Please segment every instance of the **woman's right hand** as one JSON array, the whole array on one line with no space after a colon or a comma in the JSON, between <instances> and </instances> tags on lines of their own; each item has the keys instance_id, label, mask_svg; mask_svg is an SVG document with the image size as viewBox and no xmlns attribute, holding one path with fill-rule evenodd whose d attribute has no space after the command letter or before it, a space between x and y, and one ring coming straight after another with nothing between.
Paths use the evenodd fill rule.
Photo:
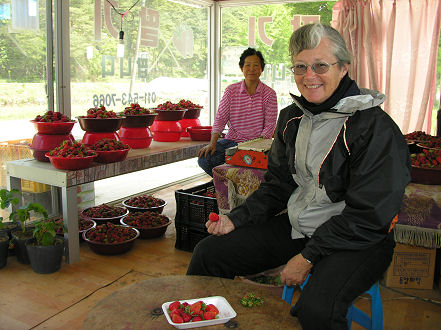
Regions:
<instances>
[{"instance_id":1,"label":"woman's right hand","mask_svg":"<svg viewBox=\"0 0 441 330\"><path fill-rule=\"evenodd\" d=\"M233 223L229 218L228 216L219 214L219 220L212 222L214 221L207 220L206 225L208 233L219 236L227 234L235 229L235 227Z\"/></svg>"},{"instance_id":2,"label":"woman's right hand","mask_svg":"<svg viewBox=\"0 0 441 330\"><path fill-rule=\"evenodd\" d=\"M215 144L211 144L211 143L206 146L200 149L198 156L199 157L207 157L208 154L213 155L215 153L216 149L216 142Z\"/></svg>"}]
</instances>

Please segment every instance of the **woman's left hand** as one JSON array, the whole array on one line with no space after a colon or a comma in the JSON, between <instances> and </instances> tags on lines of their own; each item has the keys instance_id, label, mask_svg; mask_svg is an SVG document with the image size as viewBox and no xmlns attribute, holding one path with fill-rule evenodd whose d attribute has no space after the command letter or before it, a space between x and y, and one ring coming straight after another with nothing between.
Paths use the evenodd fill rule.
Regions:
<instances>
[{"instance_id":1,"label":"woman's left hand","mask_svg":"<svg viewBox=\"0 0 441 330\"><path fill-rule=\"evenodd\" d=\"M281 273L281 279L282 283L289 285L289 286L302 284L305 280L313 266L314 265L310 264L300 253L290 259Z\"/></svg>"}]
</instances>

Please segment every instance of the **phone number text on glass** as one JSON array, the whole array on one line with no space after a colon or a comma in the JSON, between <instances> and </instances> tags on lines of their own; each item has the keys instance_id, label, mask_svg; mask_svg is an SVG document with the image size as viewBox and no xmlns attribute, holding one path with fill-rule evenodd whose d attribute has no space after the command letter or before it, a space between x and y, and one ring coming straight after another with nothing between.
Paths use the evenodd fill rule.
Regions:
<instances>
[{"instance_id":1,"label":"phone number text on glass","mask_svg":"<svg viewBox=\"0 0 441 330\"><path fill-rule=\"evenodd\" d=\"M122 93L118 98L116 93L108 94L93 94L93 104L95 108L101 105L108 106L116 106L117 103L121 103L123 105L134 103L139 103L141 102L147 104L156 102L156 93L154 92L150 93L150 92L142 94L136 93Z\"/></svg>"}]
</instances>

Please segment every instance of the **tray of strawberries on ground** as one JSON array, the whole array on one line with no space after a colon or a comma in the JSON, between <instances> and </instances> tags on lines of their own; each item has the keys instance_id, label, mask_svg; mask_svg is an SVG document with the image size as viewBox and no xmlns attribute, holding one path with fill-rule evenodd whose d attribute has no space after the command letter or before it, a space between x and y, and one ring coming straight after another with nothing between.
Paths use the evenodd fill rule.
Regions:
<instances>
[{"instance_id":1,"label":"tray of strawberries on ground","mask_svg":"<svg viewBox=\"0 0 441 330\"><path fill-rule=\"evenodd\" d=\"M162 304L162 308L168 322L176 328L183 329L193 328L206 326L226 323L237 315L235 311L224 297L220 296L213 296L211 297L199 298L187 300L180 300L167 302Z\"/></svg>"}]
</instances>

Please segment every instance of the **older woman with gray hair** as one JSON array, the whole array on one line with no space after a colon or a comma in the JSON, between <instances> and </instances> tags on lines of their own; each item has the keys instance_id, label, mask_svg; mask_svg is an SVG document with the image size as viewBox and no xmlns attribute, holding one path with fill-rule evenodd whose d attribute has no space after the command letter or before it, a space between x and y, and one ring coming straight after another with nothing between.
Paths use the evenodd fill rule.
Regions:
<instances>
[{"instance_id":1,"label":"older woman with gray hair","mask_svg":"<svg viewBox=\"0 0 441 330\"><path fill-rule=\"evenodd\" d=\"M327 25L311 24L301 27L292 34L289 45L295 81L301 96L293 96L293 104L281 111L269 156L265 182L241 205L215 222L207 221L206 228L212 235L199 242L194 251L187 275L208 275L229 278L257 273L285 264L280 280L289 285L301 284L310 273L310 278L291 313L298 317L303 329L347 329L346 314L352 301L379 280L391 261L394 249L393 227L401 205L406 185L410 182L410 162L407 144L398 126L380 107L386 97L381 93L360 88L348 75L350 56L339 32Z\"/></svg>"}]
</instances>

